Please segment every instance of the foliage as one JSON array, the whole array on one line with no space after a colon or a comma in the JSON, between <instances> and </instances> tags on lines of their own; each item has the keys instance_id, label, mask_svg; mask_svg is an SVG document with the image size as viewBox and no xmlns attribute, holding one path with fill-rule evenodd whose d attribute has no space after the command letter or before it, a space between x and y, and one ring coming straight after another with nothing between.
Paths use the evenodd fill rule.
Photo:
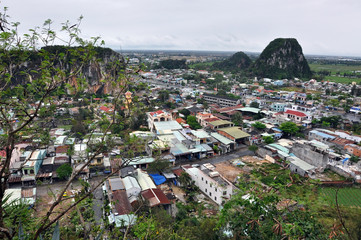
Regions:
<instances>
[{"instance_id":1,"label":"foliage","mask_svg":"<svg viewBox=\"0 0 361 240\"><path fill-rule=\"evenodd\" d=\"M256 61L253 66L253 72L259 76L272 78L276 79L289 78L299 77L304 78L308 78L312 76L312 74L306 59L303 54L302 49L296 39L288 38L278 38L269 43L269 45L264 49L259 57Z\"/></svg>"},{"instance_id":2,"label":"foliage","mask_svg":"<svg viewBox=\"0 0 361 240\"><path fill-rule=\"evenodd\" d=\"M160 92L159 90L158 100L162 102L167 102L169 98L169 92L166 90L161 90Z\"/></svg>"},{"instance_id":3,"label":"foliage","mask_svg":"<svg viewBox=\"0 0 361 240\"><path fill-rule=\"evenodd\" d=\"M165 159L158 158L153 162L148 165L147 170L150 173L157 173L162 172L169 169L170 167L170 162L167 160L163 160Z\"/></svg>"},{"instance_id":4,"label":"foliage","mask_svg":"<svg viewBox=\"0 0 361 240\"><path fill-rule=\"evenodd\" d=\"M250 151L255 152L258 150L258 146L254 145L250 145L248 148Z\"/></svg>"},{"instance_id":5,"label":"foliage","mask_svg":"<svg viewBox=\"0 0 361 240\"><path fill-rule=\"evenodd\" d=\"M220 218L218 226L222 229L230 231L235 239L282 239L286 238L291 239L328 239L323 228L309 209L302 210L297 208L295 209L284 207L283 208L277 207L281 200L281 195L275 188L264 189L261 184L251 180L250 182L240 185L240 192L235 195L226 203L221 211ZM281 189L287 186L280 182L278 186Z\"/></svg>"},{"instance_id":6,"label":"foliage","mask_svg":"<svg viewBox=\"0 0 361 240\"><path fill-rule=\"evenodd\" d=\"M71 176L72 172L72 166L71 168L70 164L66 163L62 165L56 169L56 172L59 178L62 179L66 179Z\"/></svg>"},{"instance_id":7,"label":"foliage","mask_svg":"<svg viewBox=\"0 0 361 240\"><path fill-rule=\"evenodd\" d=\"M250 107L257 108L259 108L259 103L255 101L254 101L250 103Z\"/></svg>"},{"instance_id":8,"label":"foliage","mask_svg":"<svg viewBox=\"0 0 361 240\"><path fill-rule=\"evenodd\" d=\"M175 69L188 69L188 67L185 59L181 60L177 60L167 59L168 60L164 60L160 61L158 68Z\"/></svg>"},{"instance_id":9,"label":"foliage","mask_svg":"<svg viewBox=\"0 0 361 240\"><path fill-rule=\"evenodd\" d=\"M216 62L212 65L212 69L215 69L225 71L236 72L248 70L248 69L252 62L251 60L245 53L241 52L236 52L238 53L233 54L230 58L225 60L221 62Z\"/></svg>"},{"instance_id":10,"label":"foliage","mask_svg":"<svg viewBox=\"0 0 361 240\"><path fill-rule=\"evenodd\" d=\"M351 162L356 163L361 160L358 158L360 157L358 157L354 155L352 155L350 159Z\"/></svg>"},{"instance_id":11,"label":"foliage","mask_svg":"<svg viewBox=\"0 0 361 240\"><path fill-rule=\"evenodd\" d=\"M184 109L179 110L179 113L183 114L185 117L186 120L189 115L190 115L190 111L188 109L184 108Z\"/></svg>"},{"instance_id":12,"label":"foliage","mask_svg":"<svg viewBox=\"0 0 361 240\"><path fill-rule=\"evenodd\" d=\"M197 130L195 129L200 129L202 128L200 124L197 121L196 117L191 115L190 114L187 118L187 123L192 129Z\"/></svg>"},{"instance_id":13,"label":"foliage","mask_svg":"<svg viewBox=\"0 0 361 240\"><path fill-rule=\"evenodd\" d=\"M232 121L235 125L236 126L242 126L243 124L243 118L241 113L240 112L236 112L236 113L232 115L231 119Z\"/></svg>"},{"instance_id":14,"label":"foliage","mask_svg":"<svg viewBox=\"0 0 361 240\"><path fill-rule=\"evenodd\" d=\"M252 125L253 127L259 130L262 130L266 128L266 125L262 123L257 121L258 122L256 122L253 124Z\"/></svg>"},{"instance_id":15,"label":"foliage","mask_svg":"<svg viewBox=\"0 0 361 240\"><path fill-rule=\"evenodd\" d=\"M285 122L280 125L280 129L286 134L288 135L292 135L296 134L299 130L298 126L295 123L291 122Z\"/></svg>"},{"instance_id":16,"label":"foliage","mask_svg":"<svg viewBox=\"0 0 361 240\"><path fill-rule=\"evenodd\" d=\"M274 143L274 138L271 136L264 136L263 139L266 144L269 144Z\"/></svg>"}]
</instances>

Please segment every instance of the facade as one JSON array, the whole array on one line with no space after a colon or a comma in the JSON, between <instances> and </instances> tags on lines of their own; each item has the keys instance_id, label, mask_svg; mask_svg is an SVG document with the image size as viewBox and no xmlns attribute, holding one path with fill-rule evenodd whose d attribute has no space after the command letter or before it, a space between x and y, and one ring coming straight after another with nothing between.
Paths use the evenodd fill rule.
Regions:
<instances>
[{"instance_id":1,"label":"facade","mask_svg":"<svg viewBox=\"0 0 361 240\"><path fill-rule=\"evenodd\" d=\"M204 164L199 167L201 168L193 168L195 167L187 168L183 169L190 175L192 179L202 192L219 205L223 205L233 194L233 185L229 181L224 178L216 171L214 165L207 163L209 164Z\"/></svg>"},{"instance_id":2,"label":"facade","mask_svg":"<svg viewBox=\"0 0 361 240\"><path fill-rule=\"evenodd\" d=\"M173 120L171 114L165 111L159 110L160 111L152 112L147 113L148 120L148 128L149 128L152 133L154 129L154 123L157 122L165 122Z\"/></svg>"},{"instance_id":3,"label":"facade","mask_svg":"<svg viewBox=\"0 0 361 240\"><path fill-rule=\"evenodd\" d=\"M209 104L216 104L222 107L226 107L235 106L240 104L240 99L233 99L221 96L211 95L207 94L203 94L203 99Z\"/></svg>"},{"instance_id":4,"label":"facade","mask_svg":"<svg viewBox=\"0 0 361 240\"><path fill-rule=\"evenodd\" d=\"M284 111L286 104L284 103L273 103L270 107L272 111L279 112L284 112Z\"/></svg>"},{"instance_id":5,"label":"facade","mask_svg":"<svg viewBox=\"0 0 361 240\"><path fill-rule=\"evenodd\" d=\"M287 110L284 112L284 116L287 118L292 119L290 120L296 123L300 123L305 120L307 119L307 115L305 113L297 111L291 110Z\"/></svg>"},{"instance_id":6,"label":"facade","mask_svg":"<svg viewBox=\"0 0 361 240\"><path fill-rule=\"evenodd\" d=\"M361 157L361 147L355 144L346 144L344 148L346 151L347 149L347 152L355 156L360 157Z\"/></svg>"}]
</instances>

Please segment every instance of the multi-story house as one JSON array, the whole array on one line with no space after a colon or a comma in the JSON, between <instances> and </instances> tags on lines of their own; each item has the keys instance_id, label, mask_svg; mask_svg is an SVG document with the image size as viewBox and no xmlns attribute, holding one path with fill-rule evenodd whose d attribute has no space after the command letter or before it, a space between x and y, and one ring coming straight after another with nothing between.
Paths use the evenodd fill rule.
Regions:
<instances>
[{"instance_id":1,"label":"multi-story house","mask_svg":"<svg viewBox=\"0 0 361 240\"><path fill-rule=\"evenodd\" d=\"M172 119L172 118L171 114L167 112L162 110L159 110L155 112L148 112L147 114L148 120L148 127L152 133L154 129L154 123L156 122L160 122L171 121Z\"/></svg>"},{"instance_id":2,"label":"multi-story house","mask_svg":"<svg viewBox=\"0 0 361 240\"><path fill-rule=\"evenodd\" d=\"M199 168L191 167L190 168L184 167L183 168L191 177L192 179L202 192L219 205L223 205L233 194L233 185L227 180L220 175L219 172L215 171L215 166L209 163L200 166Z\"/></svg>"},{"instance_id":3,"label":"multi-story house","mask_svg":"<svg viewBox=\"0 0 361 240\"><path fill-rule=\"evenodd\" d=\"M37 173L38 173L43 161L46 156L46 150L37 150L33 151L29 159L24 162L22 170L22 181L23 185L31 185L35 184L36 178Z\"/></svg>"}]
</instances>

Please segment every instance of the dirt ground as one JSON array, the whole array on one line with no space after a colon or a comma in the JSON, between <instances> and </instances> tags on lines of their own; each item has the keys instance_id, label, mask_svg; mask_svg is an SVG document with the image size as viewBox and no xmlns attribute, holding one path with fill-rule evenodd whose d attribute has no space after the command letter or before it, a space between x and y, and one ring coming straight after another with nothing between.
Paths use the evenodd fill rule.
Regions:
<instances>
[{"instance_id":1,"label":"dirt ground","mask_svg":"<svg viewBox=\"0 0 361 240\"><path fill-rule=\"evenodd\" d=\"M233 183L235 182L238 175L244 171L240 168L232 165L228 162L223 162L221 163L215 164L216 168L216 172L217 171L224 177L229 181Z\"/></svg>"},{"instance_id":2,"label":"dirt ground","mask_svg":"<svg viewBox=\"0 0 361 240\"><path fill-rule=\"evenodd\" d=\"M252 156L244 156L240 158L242 162L247 163L257 163L255 164L263 163L263 161L268 162L258 157Z\"/></svg>"}]
</instances>

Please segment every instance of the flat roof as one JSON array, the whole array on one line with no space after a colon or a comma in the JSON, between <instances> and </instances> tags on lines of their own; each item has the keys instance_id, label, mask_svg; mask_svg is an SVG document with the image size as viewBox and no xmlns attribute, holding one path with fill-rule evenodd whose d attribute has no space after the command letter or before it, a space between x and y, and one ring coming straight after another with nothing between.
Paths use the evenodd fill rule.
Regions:
<instances>
[{"instance_id":1,"label":"flat roof","mask_svg":"<svg viewBox=\"0 0 361 240\"><path fill-rule=\"evenodd\" d=\"M247 138L245 137L249 137L251 136L247 133L241 130L240 131L240 127L226 127L228 128L224 128L218 129L218 131L222 131L230 135L236 139Z\"/></svg>"},{"instance_id":2,"label":"flat roof","mask_svg":"<svg viewBox=\"0 0 361 240\"><path fill-rule=\"evenodd\" d=\"M211 136L215 138L215 139L219 141L223 144L228 145L235 142L233 142L233 141L223 136L218 133L211 133Z\"/></svg>"},{"instance_id":3,"label":"flat roof","mask_svg":"<svg viewBox=\"0 0 361 240\"><path fill-rule=\"evenodd\" d=\"M257 108L249 107L246 107L238 109L243 112L248 112L257 113L261 111L261 109Z\"/></svg>"},{"instance_id":4,"label":"flat roof","mask_svg":"<svg viewBox=\"0 0 361 240\"><path fill-rule=\"evenodd\" d=\"M309 132L312 133L322 137L323 138L328 138L333 140L334 138L335 140L335 137L325 133L317 131L318 130L313 130Z\"/></svg>"},{"instance_id":5,"label":"flat roof","mask_svg":"<svg viewBox=\"0 0 361 240\"><path fill-rule=\"evenodd\" d=\"M155 122L154 123L155 129L158 131L175 130L181 130L182 128L182 127L177 121L173 121L173 120L171 121Z\"/></svg>"},{"instance_id":6,"label":"flat roof","mask_svg":"<svg viewBox=\"0 0 361 240\"><path fill-rule=\"evenodd\" d=\"M209 124L215 126L219 126L227 124L233 124L232 122L225 120L219 120L215 121L209 122Z\"/></svg>"},{"instance_id":7,"label":"flat roof","mask_svg":"<svg viewBox=\"0 0 361 240\"><path fill-rule=\"evenodd\" d=\"M289 149L288 149L285 147L281 145L274 143L270 144L269 145L269 146L273 146L272 147L277 149L288 154L289 154Z\"/></svg>"},{"instance_id":8,"label":"flat roof","mask_svg":"<svg viewBox=\"0 0 361 240\"><path fill-rule=\"evenodd\" d=\"M311 165L308 163L298 158L298 157L293 156L288 159L291 161L292 165L293 164L305 171L309 171L310 170L315 169L315 166Z\"/></svg>"},{"instance_id":9,"label":"flat roof","mask_svg":"<svg viewBox=\"0 0 361 240\"><path fill-rule=\"evenodd\" d=\"M191 130L191 133L198 138L209 138L210 136L205 130L201 129L197 130Z\"/></svg>"}]
</instances>

